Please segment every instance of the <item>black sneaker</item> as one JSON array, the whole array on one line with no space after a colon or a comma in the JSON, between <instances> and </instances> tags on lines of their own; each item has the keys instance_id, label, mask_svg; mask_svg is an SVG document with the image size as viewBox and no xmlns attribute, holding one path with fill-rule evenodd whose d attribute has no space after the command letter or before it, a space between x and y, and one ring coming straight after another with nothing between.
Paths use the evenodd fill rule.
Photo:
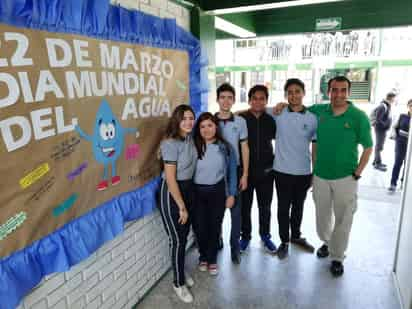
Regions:
<instances>
[{"instance_id":1,"label":"black sneaker","mask_svg":"<svg viewBox=\"0 0 412 309\"><path fill-rule=\"evenodd\" d=\"M343 275L344 271L344 267L342 263L343 262L336 261L332 261L331 263L330 270L331 274L335 277L339 277Z\"/></svg>"},{"instance_id":2,"label":"black sneaker","mask_svg":"<svg viewBox=\"0 0 412 309\"><path fill-rule=\"evenodd\" d=\"M288 244L286 243L281 243L276 252L277 255L279 259L283 259L287 257L288 253Z\"/></svg>"},{"instance_id":3,"label":"black sneaker","mask_svg":"<svg viewBox=\"0 0 412 309\"><path fill-rule=\"evenodd\" d=\"M223 244L223 238L221 237L219 237L218 244L218 250L222 250L224 245Z\"/></svg>"},{"instance_id":4,"label":"black sneaker","mask_svg":"<svg viewBox=\"0 0 412 309\"><path fill-rule=\"evenodd\" d=\"M310 243L308 243L306 239L301 237L297 238L291 238L290 242L296 245L297 245L306 251L313 253L315 249Z\"/></svg>"},{"instance_id":5,"label":"black sneaker","mask_svg":"<svg viewBox=\"0 0 412 309\"><path fill-rule=\"evenodd\" d=\"M325 258L329 256L329 252L328 247L326 244L323 244L317 251L317 256L320 258Z\"/></svg>"},{"instance_id":6,"label":"black sneaker","mask_svg":"<svg viewBox=\"0 0 412 309\"><path fill-rule=\"evenodd\" d=\"M241 259L240 252L234 251L232 251L231 254L231 259L233 263L238 265L239 264L241 263Z\"/></svg>"}]
</instances>

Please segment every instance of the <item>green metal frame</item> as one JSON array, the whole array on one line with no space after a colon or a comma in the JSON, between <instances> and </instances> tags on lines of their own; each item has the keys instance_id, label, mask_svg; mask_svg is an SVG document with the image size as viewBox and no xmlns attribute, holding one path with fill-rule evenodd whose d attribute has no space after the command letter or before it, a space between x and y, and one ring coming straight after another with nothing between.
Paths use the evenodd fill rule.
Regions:
<instances>
[{"instance_id":1,"label":"green metal frame","mask_svg":"<svg viewBox=\"0 0 412 309\"><path fill-rule=\"evenodd\" d=\"M215 70L216 73L232 72L261 71L279 71L288 70L288 64L269 64L267 65L245 65L223 66L216 67ZM379 61L359 61L355 62L335 62L334 66L329 69L352 69L373 68L377 68L379 64ZM406 66L412 66L412 59L404 59L402 60L384 60L380 61L383 67ZM313 67L311 63L299 63L295 65L297 70L311 70Z\"/></svg>"}]
</instances>

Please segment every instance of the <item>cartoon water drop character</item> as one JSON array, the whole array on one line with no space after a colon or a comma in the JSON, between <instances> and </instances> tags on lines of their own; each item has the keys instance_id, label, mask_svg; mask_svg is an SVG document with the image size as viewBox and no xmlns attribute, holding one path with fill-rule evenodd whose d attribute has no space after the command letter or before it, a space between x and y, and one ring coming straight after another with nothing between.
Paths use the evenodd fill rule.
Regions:
<instances>
[{"instance_id":1,"label":"cartoon water drop character","mask_svg":"<svg viewBox=\"0 0 412 309\"><path fill-rule=\"evenodd\" d=\"M138 137L137 129L133 128L123 128L106 100L102 100L102 101L96 115L93 135L86 135L78 125L74 129L79 133L80 137L92 143L93 153L96 161L104 165L104 171L103 180L97 185L97 190L100 191L107 189L108 185L108 166L111 165L112 176L111 181L112 185L117 185L120 181L120 176L116 174L116 162L122 153L124 146L124 138L127 133L135 133Z\"/></svg>"}]
</instances>

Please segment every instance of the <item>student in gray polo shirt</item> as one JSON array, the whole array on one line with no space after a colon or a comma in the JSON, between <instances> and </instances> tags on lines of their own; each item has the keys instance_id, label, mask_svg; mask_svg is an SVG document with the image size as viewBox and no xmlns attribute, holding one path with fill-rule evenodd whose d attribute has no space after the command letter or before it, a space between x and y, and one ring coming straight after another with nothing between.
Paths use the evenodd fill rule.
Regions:
<instances>
[{"instance_id":1,"label":"student in gray polo shirt","mask_svg":"<svg viewBox=\"0 0 412 309\"><path fill-rule=\"evenodd\" d=\"M217 101L219 105L219 111L216 115L219 121L219 126L224 139L231 145L235 152L240 177L238 186L240 191L244 191L247 187L249 163L249 149L247 140L248 136L248 132L246 122L242 117L235 115L230 111L235 101L235 90L230 84L225 83L217 88ZM237 194L236 199L235 206L231 208L231 221L232 221L230 242L231 248L231 257L234 264L240 264L240 246L239 246L241 226L241 213L240 196Z\"/></svg>"},{"instance_id":2,"label":"student in gray polo shirt","mask_svg":"<svg viewBox=\"0 0 412 309\"><path fill-rule=\"evenodd\" d=\"M280 115L273 115L273 110L268 108L268 113L272 114L276 122L276 141L274 166L276 187L278 202L278 216L279 234L282 242L277 251L277 255L281 259L285 258L288 253L288 247L289 241L308 251L313 252L315 248L307 242L301 235L301 225L303 214L303 208L307 192L311 185L312 181L312 174L311 161L314 162L314 158L316 154L316 140L317 120L316 116L308 111L302 103L305 92L304 83L298 79L288 79L284 87L285 94L289 103L288 108L285 108ZM309 150L312 145L312 152ZM291 238L289 231L291 229Z\"/></svg>"},{"instance_id":3,"label":"student in gray polo shirt","mask_svg":"<svg viewBox=\"0 0 412 309\"><path fill-rule=\"evenodd\" d=\"M190 218L192 217L193 199L193 184L192 180L197 162L197 152L191 134L194 124L195 114L189 105L179 105L174 111L169 121L164 140L160 143L160 150L164 169L162 177L159 208L166 232L169 238L169 247L171 255L171 261L174 277L173 288L180 299L184 302L189 303L193 301L193 297L188 288L194 284L193 279L184 273L185 257L185 253L187 238L190 228Z\"/></svg>"},{"instance_id":4,"label":"student in gray polo shirt","mask_svg":"<svg viewBox=\"0 0 412 309\"><path fill-rule=\"evenodd\" d=\"M225 208L233 208L235 201L235 197L237 193L237 161L232 147L221 136L217 119L210 113L206 112L201 114L195 126L194 133L194 139L198 154L198 158L194 178L195 188L194 227L199 247L199 270L204 271L208 270L210 275L218 275L218 269L217 262L218 242Z\"/></svg>"}]
</instances>

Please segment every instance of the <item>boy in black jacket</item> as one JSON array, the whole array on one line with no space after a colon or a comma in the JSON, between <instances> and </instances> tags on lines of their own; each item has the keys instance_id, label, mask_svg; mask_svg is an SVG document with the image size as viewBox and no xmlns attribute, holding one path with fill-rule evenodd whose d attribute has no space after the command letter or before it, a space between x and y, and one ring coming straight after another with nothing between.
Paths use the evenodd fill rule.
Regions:
<instances>
[{"instance_id":1,"label":"boy in black jacket","mask_svg":"<svg viewBox=\"0 0 412 309\"><path fill-rule=\"evenodd\" d=\"M386 171L387 169L386 165L382 163L381 155L384 145L386 137L387 131L390 129L392 121L391 114L391 106L395 100L396 94L392 92L389 92L386 97L374 111L375 115L375 121L371 124L374 128L376 140L375 149L375 157L373 162L373 166L377 169L381 171Z\"/></svg>"},{"instance_id":2,"label":"boy in black jacket","mask_svg":"<svg viewBox=\"0 0 412 309\"><path fill-rule=\"evenodd\" d=\"M251 222L251 211L254 191L256 191L259 213L259 233L264 247L269 253L274 254L277 248L271 239L270 229L271 207L273 192L274 174L273 169L273 163L274 157L272 143L276 135L276 125L274 119L266 113L266 109L268 98L268 90L266 86L262 85L256 85L250 89L248 94L250 109L239 114L246 120L248 132L248 139L250 151L249 169L248 186L246 190L242 192L242 218L240 248L241 252L246 250L250 242L252 229Z\"/></svg>"}]
</instances>

